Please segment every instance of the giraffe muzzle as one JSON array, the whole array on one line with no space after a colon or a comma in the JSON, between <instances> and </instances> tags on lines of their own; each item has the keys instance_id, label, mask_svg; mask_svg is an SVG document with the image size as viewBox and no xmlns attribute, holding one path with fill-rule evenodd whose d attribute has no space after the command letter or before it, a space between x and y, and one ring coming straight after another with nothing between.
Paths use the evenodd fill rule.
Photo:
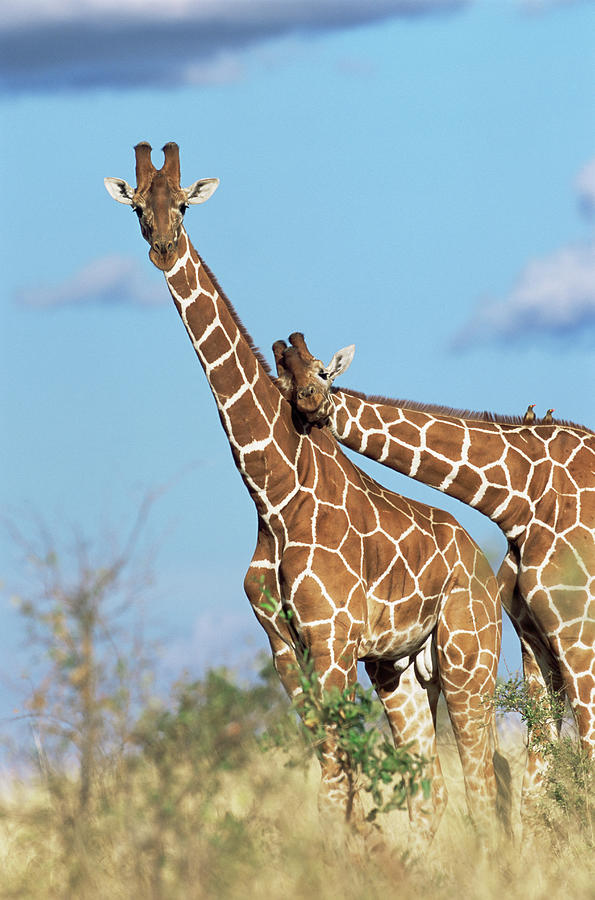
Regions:
<instances>
[{"instance_id":1,"label":"giraffe muzzle","mask_svg":"<svg viewBox=\"0 0 595 900\"><path fill-rule=\"evenodd\" d=\"M152 247L156 253L159 253L164 256L174 251L174 242L170 240L168 241L165 240L161 241L156 240L152 243Z\"/></svg>"},{"instance_id":2,"label":"giraffe muzzle","mask_svg":"<svg viewBox=\"0 0 595 900\"><path fill-rule=\"evenodd\" d=\"M311 384L306 386L298 389L297 393L298 399L305 399L311 397L315 393L315 389Z\"/></svg>"},{"instance_id":3,"label":"giraffe muzzle","mask_svg":"<svg viewBox=\"0 0 595 900\"><path fill-rule=\"evenodd\" d=\"M154 241L151 245L149 256L152 263L159 269L163 271L167 271L173 267L177 261L178 257L176 247L173 241Z\"/></svg>"},{"instance_id":4,"label":"giraffe muzzle","mask_svg":"<svg viewBox=\"0 0 595 900\"><path fill-rule=\"evenodd\" d=\"M313 414L317 412L324 400L323 394L313 385L309 385L297 389L296 394L296 408L302 413L309 414Z\"/></svg>"}]
</instances>

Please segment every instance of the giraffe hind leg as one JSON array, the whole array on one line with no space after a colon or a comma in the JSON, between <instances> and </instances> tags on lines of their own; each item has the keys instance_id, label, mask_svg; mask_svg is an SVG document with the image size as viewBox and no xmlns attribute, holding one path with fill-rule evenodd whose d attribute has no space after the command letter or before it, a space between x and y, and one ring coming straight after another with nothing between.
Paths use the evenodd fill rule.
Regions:
<instances>
[{"instance_id":1,"label":"giraffe hind leg","mask_svg":"<svg viewBox=\"0 0 595 900\"><path fill-rule=\"evenodd\" d=\"M447 792L436 748L435 724L439 690L437 679L423 685L418 676L414 662L401 672L396 671L393 663L389 661L366 661L366 669L385 710L396 747L411 743L413 752L418 753L427 760L428 772L431 777L431 796L427 800L420 789L408 797L408 809L411 828L411 843L414 848L421 848L431 841L437 829L447 804Z\"/></svg>"},{"instance_id":2,"label":"giraffe hind leg","mask_svg":"<svg viewBox=\"0 0 595 900\"><path fill-rule=\"evenodd\" d=\"M495 771L491 729L495 727L493 706L487 701L494 695L501 636L497 592L490 593L483 582L473 579L463 586L455 585L447 597L436 632L436 647L440 679L456 741L463 772L467 804L471 818L477 826L483 828L496 821L498 809L498 781Z\"/></svg>"}]
</instances>

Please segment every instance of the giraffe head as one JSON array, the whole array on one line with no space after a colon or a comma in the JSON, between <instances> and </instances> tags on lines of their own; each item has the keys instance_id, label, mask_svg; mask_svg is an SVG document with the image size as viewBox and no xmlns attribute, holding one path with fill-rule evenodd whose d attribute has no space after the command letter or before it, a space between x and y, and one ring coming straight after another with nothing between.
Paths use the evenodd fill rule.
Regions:
<instances>
[{"instance_id":1,"label":"giraffe head","mask_svg":"<svg viewBox=\"0 0 595 900\"><path fill-rule=\"evenodd\" d=\"M171 269L178 259L178 241L181 233L183 217L188 205L205 202L216 190L220 180L213 178L198 180L187 188L180 187L180 173L179 150L177 143L169 142L163 147L164 161L162 168L157 171L151 160L151 146L146 142L141 142L135 146L137 187L133 188L123 179L109 177L104 179L107 191L118 202L129 205L138 216L143 237L150 245L149 257L156 267L163 271Z\"/></svg>"},{"instance_id":2,"label":"giraffe head","mask_svg":"<svg viewBox=\"0 0 595 900\"><path fill-rule=\"evenodd\" d=\"M272 346L277 367L279 388L284 396L309 423L321 426L327 425L332 408L331 397L331 387L334 380L350 366L356 347L351 345L336 352L326 367L308 351L303 334L295 332L289 337L290 347L283 341L278 341Z\"/></svg>"}]
</instances>

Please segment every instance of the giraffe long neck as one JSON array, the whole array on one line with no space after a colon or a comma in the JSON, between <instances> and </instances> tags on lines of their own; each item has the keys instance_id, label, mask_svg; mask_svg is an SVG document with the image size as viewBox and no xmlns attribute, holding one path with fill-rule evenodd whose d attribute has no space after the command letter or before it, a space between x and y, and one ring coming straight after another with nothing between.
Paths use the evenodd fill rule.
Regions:
<instances>
[{"instance_id":1,"label":"giraffe long neck","mask_svg":"<svg viewBox=\"0 0 595 900\"><path fill-rule=\"evenodd\" d=\"M228 301L221 292L191 243L184 230L178 244L179 259L175 266L165 273L169 289L208 380L217 405L222 425L228 437L234 461L260 513L265 515L286 497L295 479L295 455L299 438L291 422L291 410L270 377L266 363L255 349Z\"/></svg>"},{"instance_id":2,"label":"giraffe long neck","mask_svg":"<svg viewBox=\"0 0 595 900\"><path fill-rule=\"evenodd\" d=\"M522 425L505 425L490 421L471 420L393 405L340 390L332 393L331 427L342 444L399 472L452 496L477 509L498 524L510 540L519 536L533 515L535 505L548 487L549 472L545 445L552 432L551 428L530 429ZM543 439L539 438L538 431L544 431Z\"/></svg>"}]
</instances>

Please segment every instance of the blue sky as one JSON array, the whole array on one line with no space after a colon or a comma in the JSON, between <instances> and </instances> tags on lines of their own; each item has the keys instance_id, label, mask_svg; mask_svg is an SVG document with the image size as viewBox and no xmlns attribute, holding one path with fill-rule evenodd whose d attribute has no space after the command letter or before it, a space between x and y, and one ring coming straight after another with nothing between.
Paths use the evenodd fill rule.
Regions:
<instances>
[{"instance_id":1,"label":"blue sky","mask_svg":"<svg viewBox=\"0 0 595 900\"><path fill-rule=\"evenodd\" d=\"M168 485L153 505L144 542L154 548L155 584L148 602L152 632L162 638L169 663L199 671L209 664L240 663L265 643L241 587L256 539L256 514L234 466L208 386L133 215L108 197L102 182L106 174L134 181L133 144L148 139L156 150L170 139L181 145L182 183L216 175L222 185L208 204L190 210L185 221L191 237L268 359L273 341L301 329L317 355L327 360L337 348L356 342L356 357L344 383L360 390L468 408L521 414L529 403L594 427L595 249L595 136L591 109L595 67L593 8L588 3L454 2L299 2L230 0L171 3L167 22L156 1L74 0L25 0L0 22L3 223L2 336L2 500L6 515L26 532L41 517L61 547L76 528L93 540L127 532L145 492ZM401 493L449 508L498 563L505 545L497 529L478 513L376 465L356 460L379 480ZM8 538L2 554L2 671L15 674L24 658L11 593L27 590L27 577ZM511 670L520 664L516 641L507 631L504 659ZM14 702L11 687L0 687L0 714Z\"/></svg>"}]
</instances>

